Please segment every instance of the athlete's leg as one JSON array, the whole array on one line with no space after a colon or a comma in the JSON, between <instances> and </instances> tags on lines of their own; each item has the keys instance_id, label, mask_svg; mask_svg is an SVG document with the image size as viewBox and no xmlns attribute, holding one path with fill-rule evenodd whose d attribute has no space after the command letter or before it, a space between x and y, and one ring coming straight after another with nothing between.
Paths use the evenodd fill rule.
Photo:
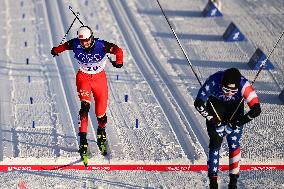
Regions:
<instances>
[{"instance_id":1,"label":"athlete's leg","mask_svg":"<svg viewBox=\"0 0 284 189\"><path fill-rule=\"evenodd\" d=\"M80 71L79 70L76 76L76 83L78 95L80 99L81 103L81 108L79 112L80 118L80 127L79 131L80 133L82 132L87 133L88 125L88 114L90 107L91 97L90 92L91 94L91 88L89 80L89 75Z\"/></svg>"},{"instance_id":2,"label":"athlete's leg","mask_svg":"<svg viewBox=\"0 0 284 189\"><path fill-rule=\"evenodd\" d=\"M207 165L208 167L208 175L210 183L209 187L212 189L218 188L217 178L218 174L219 166L219 152L223 139L224 138L219 136L215 129L215 125L210 124L208 121L206 123L208 135L209 135L209 149Z\"/></svg>"},{"instance_id":3,"label":"athlete's leg","mask_svg":"<svg viewBox=\"0 0 284 189\"><path fill-rule=\"evenodd\" d=\"M95 78L93 82L92 89L93 94L95 102L95 113L97 117L98 123L98 127L101 128L105 128L107 121L106 111L107 107L108 97L108 88L106 75L104 71L97 74L96 73Z\"/></svg>"},{"instance_id":4,"label":"athlete's leg","mask_svg":"<svg viewBox=\"0 0 284 189\"><path fill-rule=\"evenodd\" d=\"M79 130L80 134L82 132L86 132L87 134L88 126L88 115L90 108L90 103L84 100L82 100L81 103L81 108L79 112L80 118L80 126Z\"/></svg>"},{"instance_id":5,"label":"athlete's leg","mask_svg":"<svg viewBox=\"0 0 284 189\"><path fill-rule=\"evenodd\" d=\"M235 130L226 137L227 139L229 150L229 169L230 179L229 188L233 188L236 187L238 176L239 178L240 168L241 153L240 148L240 140L242 135L243 127L240 127Z\"/></svg>"},{"instance_id":6,"label":"athlete's leg","mask_svg":"<svg viewBox=\"0 0 284 189\"><path fill-rule=\"evenodd\" d=\"M94 97L95 103L95 113L97 117L98 124L97 135L97 143L99 148L103 155L107 155L105 141L106 143L106 133L105 129L107 121L106 110L107 109L108 91L107 80L105 72L104 71L97 74L93 77L92 88L92 92Z\"/></svg>"},{"instance_id":7,"label":"athlete's leg","mask_svg":"<svg viewBox=\"0 0 284 189\"><path fill-rule=\"evenodd\" d=\"M219 152L223 139L223 137L220 137L216 131L215 129L215 125L212 125L208 122L206 122L207 130L209 137L209 150L207 166L208 164L208 175L209 177L213 176L217 176L219 167Z\"/></svg>"}]
</instances>

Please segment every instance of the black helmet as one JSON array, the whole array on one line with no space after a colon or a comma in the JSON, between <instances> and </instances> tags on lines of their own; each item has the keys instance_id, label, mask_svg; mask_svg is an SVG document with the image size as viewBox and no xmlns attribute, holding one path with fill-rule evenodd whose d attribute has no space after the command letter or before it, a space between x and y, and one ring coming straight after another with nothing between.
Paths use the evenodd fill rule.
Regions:
<instances>
[{"instance_id":1,"label":"black helmet","mask_svg":"<svg viewBox=\"0 0 284 189\"><path fill-rule=\"evenodd\" d=\"M241 79L241 74L237 68L232 68L225 70L224 73L222 80L222 85L224 86L228 86L230 84L235 84L236 88L239 88Z\"/></svg>"}]
</instances>

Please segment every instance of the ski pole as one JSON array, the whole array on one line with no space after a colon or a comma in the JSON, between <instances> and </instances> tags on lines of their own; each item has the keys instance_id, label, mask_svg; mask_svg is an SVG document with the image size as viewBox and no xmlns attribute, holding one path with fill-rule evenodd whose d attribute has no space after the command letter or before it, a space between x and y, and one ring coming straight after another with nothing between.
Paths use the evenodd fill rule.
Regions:
<instances>
[{"instance_id":1,"label":"ski pole","mask_svg":"<svg viewBox=\"0 0 284 189\"><path fill-rule=\"evenodd\" d=\"M78 20L81 24L83 26L85 25L83 23L77 15L76 15L71 6L69 6L69 10L75 15L75 19L79 19ZM113 62L111 58L107 55L107 57L111 63ZM80 12L76 12L78 13ZM79 15L80 15L81 14L79 14Z\"/></svg>"},{"instance_id":2,"label":"ski pole","mask_svg":"<svg viewBox=\"0 0 284 189\"><path fill-rule=\"evenodd\" d=\"M59 45L61 45L66 38L66 37L73 25L76 20L76 19L75 17L72 23L67 31L61 41Z\"/></svg>"},{"instance_id":3,"label":"ski pole","mask_svg":"<svg viewBox=\"0 0 284 189\"><path fill-rule=\"evenodd\" d=\"M272 49L269 53L266 59L262 62L258 71L254 79L251 84L252 85L254 84L260 73L263 69L266 63L270 57L272 53L273 53L275 49L282 37L284 33L284 32L283 30L280 36L274 45ZM232 115L229 120L229 122L232 120L238 109L244 100L244 97L242 97L242 98L236 109Z\"/></svg>"},{"instance_id":4,"label":"ski pole","mask_svg":"<svg viewBox=\"0 0 284 189\"><path fill-rule=\"evenodd\" d=\"M81 14L78 12L77 11L77 15L76 13L72 11L75 16L74 20L73 21L65 34L59 45L61 45L66 38L67 35L72 27L76 20L77 17L78 19L78 16L76 16ZM70 11L72 8L70 5L69 7Z\"/></svg>"},{"instance_id":5,"label":"ski pole","mask_svg":"<svg viewBox=\"0 0 284 189\"><path fill-rule=\"evenodd\" d=\"M81 24L83 26L84 26L83 22L82 22L73 10L71 6L69 6L69 10L71 11ZM78 14L79 12L76 13ZM79 14L79 15L80 15L81 14Z\"/></svg>"},{"instance_id":6,"label":"ski pole","mask_svg":"<svg viewBox=\"0 0 284 189\"><path fill-rule=\"evenodd\" d=\"M76 16L68 29L64 36L59 44L60 45L63 43L66 38L67 35L72 27L76 20L77 15L75 13ZM79 15L79 12L76 13ZM54 57L57 55L52 56Z\"/></svg>"},{"instance_id":7,"label":"ski pole","mask_svg":"<svg viewBox=\"0 0 284 189\"><path fill-rule=\"evenodd\" d=\"M159 1L160 0L157 0L157 2L163 14L163 15L165 18L177 41L185 57L194 74L200 85L201 87L202 85L201 80L199 78L196 72L193 67L193 66L186 53L176 33L171 25L171 24L168 19ZM210 100L207 101L210 103L210 104L219 121L222 121L216 110Z\"/></svg>"}]
</instances>

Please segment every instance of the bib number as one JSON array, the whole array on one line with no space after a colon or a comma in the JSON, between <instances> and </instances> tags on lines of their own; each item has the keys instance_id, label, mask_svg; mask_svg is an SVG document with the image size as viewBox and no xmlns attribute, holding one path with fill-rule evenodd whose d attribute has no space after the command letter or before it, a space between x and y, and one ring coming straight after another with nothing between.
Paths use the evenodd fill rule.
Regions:
<instances>
[{"instance_id":1,"label":"bib number","mask_svg":"<svg viewBox=\"0 0 284 189\"><path fill-rule=\"evenodd\" d=\"M97 71L99 68L99 66L94 66L96 67L86 67L87 69L87 71Z\"/></svg>"}]
</instances>

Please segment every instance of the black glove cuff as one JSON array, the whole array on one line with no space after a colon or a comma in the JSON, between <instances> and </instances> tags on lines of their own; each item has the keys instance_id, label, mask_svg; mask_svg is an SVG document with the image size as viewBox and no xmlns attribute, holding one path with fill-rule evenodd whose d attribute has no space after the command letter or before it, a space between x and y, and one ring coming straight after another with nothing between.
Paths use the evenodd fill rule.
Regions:
<instances>
[{"instance_id":1,"label":"black glove cuff","mask_svg":"<svg viewBox=\"0 0 284 189\"><path fill-rule=\"evenodd\" d=\"M117 68L120 68L124 65L122 64L114 64L116 65L112 65Z\"/></svg>"}]
</instances>

